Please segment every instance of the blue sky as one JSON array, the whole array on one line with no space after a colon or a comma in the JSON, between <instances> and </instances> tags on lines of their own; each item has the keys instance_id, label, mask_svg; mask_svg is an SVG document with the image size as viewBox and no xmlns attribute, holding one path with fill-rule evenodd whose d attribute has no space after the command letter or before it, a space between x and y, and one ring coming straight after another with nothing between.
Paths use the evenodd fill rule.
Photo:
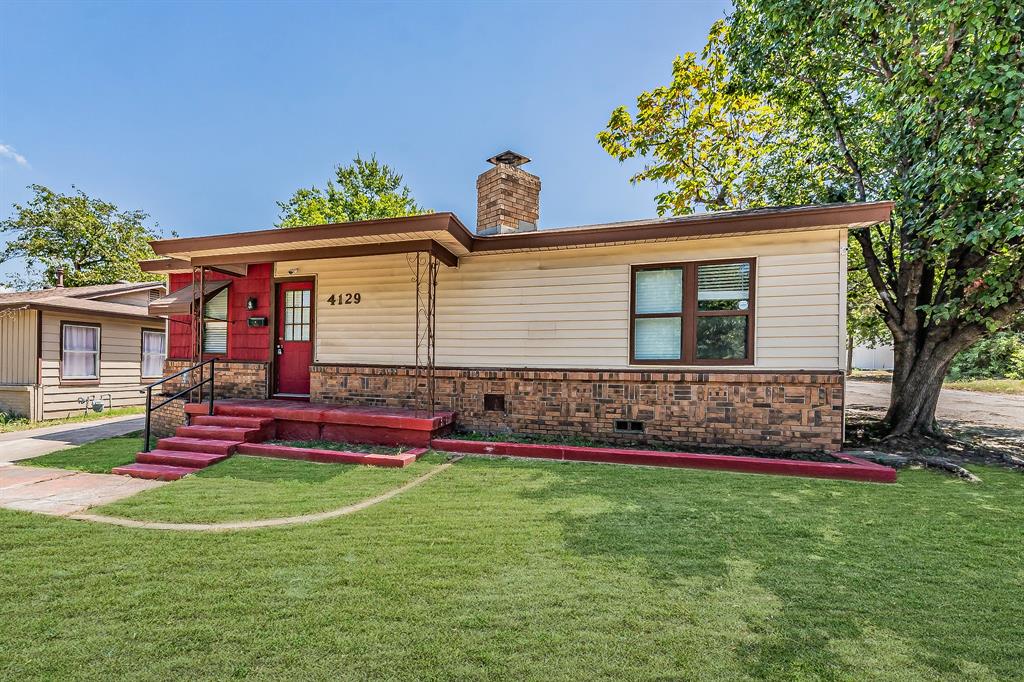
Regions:
<instances>
[{"instance_id":1,"label":"blue sky","mask_svg":"<svg viewBox=\"0 0 1024 682\"><path fill-rule=\"evenodd\" d=\"M702 48L709 24L728 10L727 2L587 3L436 3L352 4L330 3L14 3L0 2L0 216L9 216L11 203L26 199L30 182L67 192L72 185L124 207L145 209L162 229L192 235L271 227L278 213L275 201L286 199L296 187L325 183L335 164L372 153L401 171L419 203L437 210L454 210L470 228L475 224L475 179L491 154L510 148L534 159L526 168L543 179L540 228L652 216L656 186L630 186L630 170L607 155L594 140L614 107L667 80L674 55Z\"/></svg>"}]
</instances>

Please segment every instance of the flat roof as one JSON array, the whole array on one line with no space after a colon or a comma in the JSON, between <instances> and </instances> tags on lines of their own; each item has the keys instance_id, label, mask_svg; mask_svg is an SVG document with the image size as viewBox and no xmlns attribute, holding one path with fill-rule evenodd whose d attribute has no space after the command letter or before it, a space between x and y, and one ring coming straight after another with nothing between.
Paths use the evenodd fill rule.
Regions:
<instances>
[{"instance_id":1,"label":"flat roof","mask_svg":"<svg viewBox=\"0 0 1024 682\"><path fill-rule=\"evenodd\" d=\"M548 229L499 235L479 236L471 233L454 213L443 212L404 217L290 228L278 228L214 235L151 241L154 252L163 258L142 262L143 269L149 272L181 271L193 266L239 265L250 263L431 251L448 265L457 264L458 258L473 255L715 237L733 235L866 227L888 220L894 203L887 201L752 209Z\"/></svg>"}]
</instances>

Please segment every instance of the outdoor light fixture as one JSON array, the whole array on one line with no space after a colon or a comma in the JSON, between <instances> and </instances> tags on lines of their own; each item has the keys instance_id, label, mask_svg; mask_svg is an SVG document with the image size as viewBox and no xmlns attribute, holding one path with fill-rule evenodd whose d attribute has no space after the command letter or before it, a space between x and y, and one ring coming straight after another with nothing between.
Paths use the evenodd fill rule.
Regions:
<instances>
[{"instance_id":1,"label":"outdoor light fixture","mask_svg":"<svg viewBox=\"0 0 1024 682\"><path fill-rule=\"evenodd\" d=\"M258 301L256 297L250 297L247 299L246 306L247 310L255 310L257 307Z\"/></svg>"}]
</instances>

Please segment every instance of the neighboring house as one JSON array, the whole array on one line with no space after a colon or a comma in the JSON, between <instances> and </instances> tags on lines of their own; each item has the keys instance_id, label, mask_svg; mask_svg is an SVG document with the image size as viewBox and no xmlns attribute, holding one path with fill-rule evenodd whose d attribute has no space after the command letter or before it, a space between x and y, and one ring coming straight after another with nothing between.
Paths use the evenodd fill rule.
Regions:
<instances>
[{"instance_id":1,"label":"neighboring house","mask_svg":"<svg viewBox=\"0 0 1024 682\"><path fill-rule=\"evenodd\" d=\"M218 357L217 382L221 394L252 398L299 397L318 402L454 410L461 428L636 443L696 443L836 450L843 439L847 231L889 220L890 202L747 210L538 231L540 180L519 167L529 159L506 151L478 179L477 231L472 234L452 213L156 241L153 246L160 259L142 263L145 271L169 273L171 294L150 308L154 314L182 315L170 328L168 374L204 358ZM192 313L202 317L202 324L190 325Z\"/></svg>"},{"instance_id":2,"label":"neighboring house","mask_svg":"<svg viewBox=\"0 0 1024 682\"><path fill-rule=\"evenodd\" d=\"M149 315L147 308L150 301L166 293L162 282L146 282L72 287L59 286L43 290L0 294L0 411L36 420L66 417L88 411L92 402L101 401L106 408L140 405L145 402L141 387L162 376L166 344L164 319Z\"/></svg>"},{"instance_id":3,"label":"neighboring house","mask_svg":"<svg viewBox=\"0 0 1024 682\"><path fill-rule=\"evenodd\" d=\"M894 366L894 349L891 343L878 345L860 344L854 347L852 357L852 365L854 369L871 370L892 370Z\"/></svg>"}]
</instances>

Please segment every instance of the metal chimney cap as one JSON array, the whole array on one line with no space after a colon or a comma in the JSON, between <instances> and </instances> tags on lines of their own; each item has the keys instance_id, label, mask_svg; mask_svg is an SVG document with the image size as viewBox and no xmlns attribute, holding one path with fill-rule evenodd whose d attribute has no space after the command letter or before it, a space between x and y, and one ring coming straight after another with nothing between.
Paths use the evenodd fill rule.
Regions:
<instances>
[{"instance_id":1,"label":"metal chimney cap","mask_svg":"<svg viewBox=\"0 0 1024 682\"><path fill-rule=\"evenodd\" d=\"M506 165L510 165L516 167L520 166L531 161L531 159L510 150L507 150L488 159L487 162L497 165L501 164Z\"/></svg>"}]
</instances>

